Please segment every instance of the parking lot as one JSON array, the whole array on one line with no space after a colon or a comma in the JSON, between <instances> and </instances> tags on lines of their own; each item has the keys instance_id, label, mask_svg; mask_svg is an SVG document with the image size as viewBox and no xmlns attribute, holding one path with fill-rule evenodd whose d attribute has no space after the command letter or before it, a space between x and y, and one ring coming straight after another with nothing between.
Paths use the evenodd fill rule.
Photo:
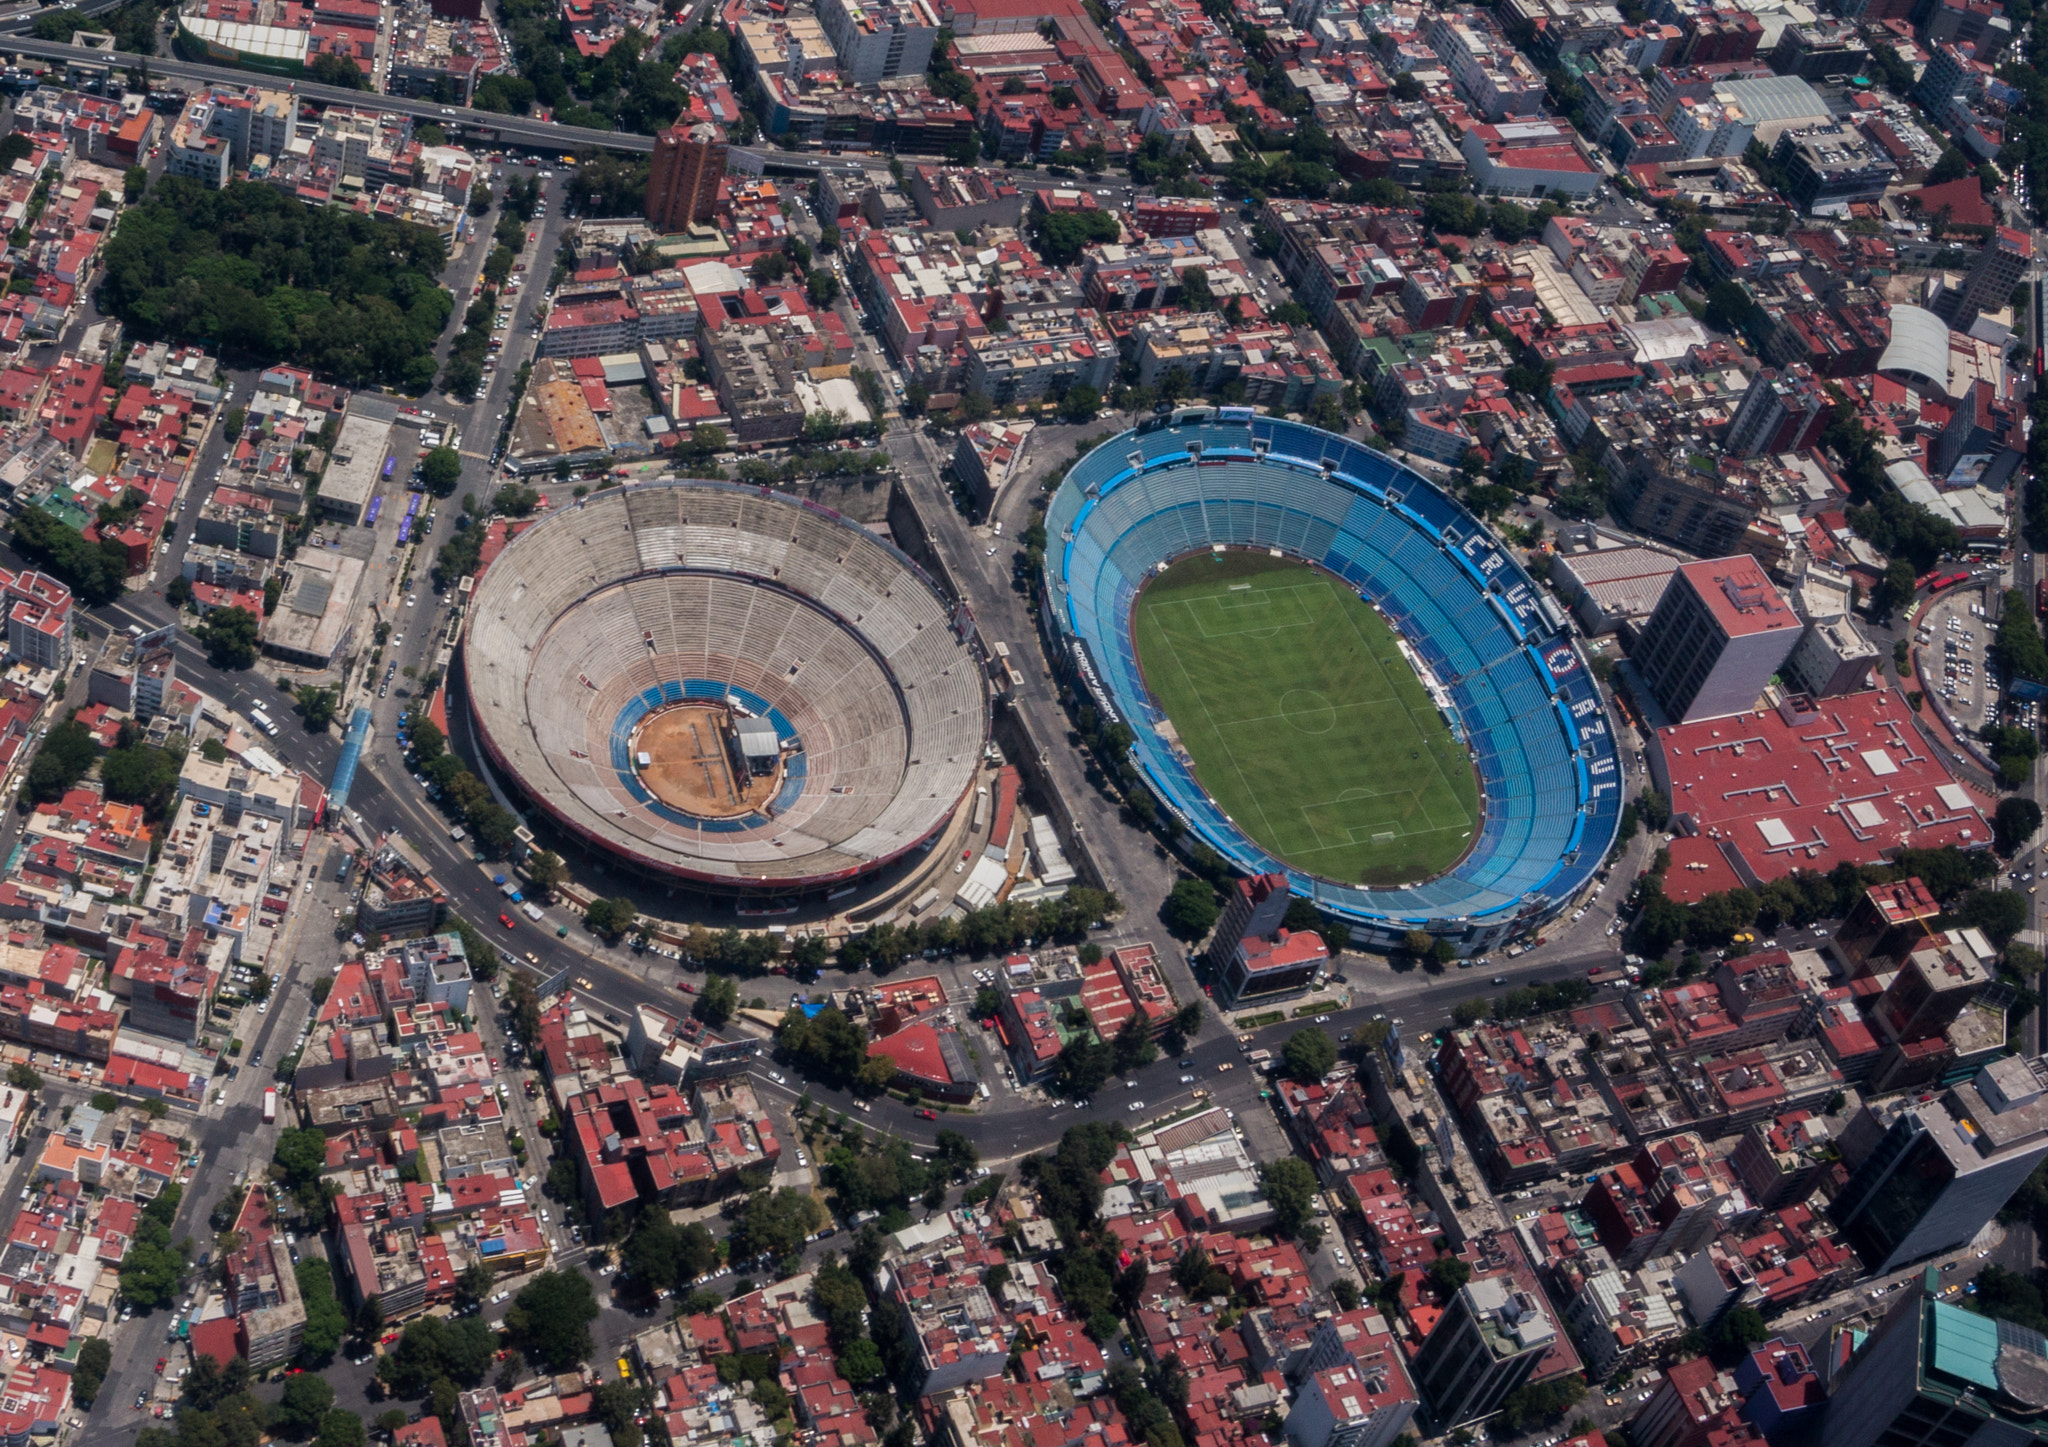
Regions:
<instances>
[{"instance_id":1,"label":"parking lot","mask_svg":"<svg viewBox=\"0 0 2048 1447\"><path fill-rule=\"evenodd\" d=\"M1918 621L1915 637L1920 669L1919 687L1940 700L1940 706L1958 731L1971 732L2002 722L2037 729L2040 705L2035 701L2003 698L1988 656L1996 625L1988 610L1982 589L1956 592L1929 605Z\"/></svg>"}]
</instances>

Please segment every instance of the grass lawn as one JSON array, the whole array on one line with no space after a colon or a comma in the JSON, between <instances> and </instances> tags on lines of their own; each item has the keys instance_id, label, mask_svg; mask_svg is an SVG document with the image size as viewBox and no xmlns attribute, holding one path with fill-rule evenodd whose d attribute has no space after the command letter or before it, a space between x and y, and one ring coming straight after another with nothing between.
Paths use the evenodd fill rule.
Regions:
<instances>
[{"instance_id":1,"label":"grass lawn","mask_svg":"<svg viewBox=\"0 0 2048 1447\"><path fill-rule=\"evenodd\" d=\"M1136 652L1146 685L1177 733L1203 787L1249 837L1291 866L1331 879L1379 886L1416 882L1444 872L1468 850L1479 816L1477 780L1467 752L1449 731L1380 615L1338 580L1304 563L1245 551L1185 558L1145 586L1134 613Z\"/></svg>"}]
</instances>

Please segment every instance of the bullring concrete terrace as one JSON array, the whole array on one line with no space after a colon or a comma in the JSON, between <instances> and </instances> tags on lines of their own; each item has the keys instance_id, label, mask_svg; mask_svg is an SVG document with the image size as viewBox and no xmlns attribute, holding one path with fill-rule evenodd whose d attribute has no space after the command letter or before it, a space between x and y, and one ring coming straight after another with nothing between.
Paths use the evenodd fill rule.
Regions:
<instances>
[{"instance_id":1,"label":"bullring concrete terrace","mask_svg":"<svg viewBox=\"0 0 2048 1447\"><path fill-rule=\"evenodd\" d=\"M601 491L527 529L490 567L472 603L464 666L471 704L487 752L531 797L577 837L659 875L731 887L788 887L854 877L902 856L940 831L972 785L987 737L988 701L977 657L951 626L951 607L913 563L886 543L830 511L759 490L707 483L663 482ZM773 723L783 753L775 798L737 817L696 817L660 800L638 778L645 720L687 700Z\"/></svg>"}]
</instances>

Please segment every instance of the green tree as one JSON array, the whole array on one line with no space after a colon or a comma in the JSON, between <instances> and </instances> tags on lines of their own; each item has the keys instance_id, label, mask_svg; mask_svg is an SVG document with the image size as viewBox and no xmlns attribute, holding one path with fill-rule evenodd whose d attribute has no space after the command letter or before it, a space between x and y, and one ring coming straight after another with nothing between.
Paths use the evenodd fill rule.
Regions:
<instances>
[{"instance_id":1,"label":"green tree","mask_svg":"<svg viewBox=\"0 0 2048 1447\"><path fill-rule=\"evenodd\" d=\"M543 898L550 897L558 891L567 878L566 867L562 859L551 851L543 850L528 857L524 866L531 885Z\"/></svg>"},{"instance_id":2,"label":"green tree","mask_svg":"<svg viewBox=\"0 0 2048 1447\"><path fill-rule=\"evenodd\" d=\"M272 1429L281 1436L297 1442L315 1436L335 1402L335 1392L322 1376L303 1372L286 1379L282 1396L271 1417Z\"/></svg>"},{"instance_id":3,"label":"green tree","mask_svg":"<svg viewBox=\"0 0 2048 1447\"><path fill-rule=\"evenodd\" d=\"M1027 227L1040 254L1049 265L1060 266L1072 265L1087 245L1116 241L1122 231L1114 215L1106 210L1093 209L1084 211L1033 212Z\"/></svg>"},{"instance_id":4,"label":"green tree","mask_svg":"<svg viewBox=\"0 0 2048 1447\"><path fill-rule=\"evenodd\" d=\"M763 1256L779 1260L799 1254L807 1237L827 1222L823 1207L809 1193L785 1188L774 1192L762 1191L751 1196L742 1210L731 1237L731 1258L736 1262Z\"/></svg>"},{"instance_id":5,"label":"green tree","mask_svg":"<svg viewBox=\"0 0 2048 1447\"><path fill-rule=\"evenodd\" d=\"M1771 1331L1759 1312L1748 1306L1737 1306L1724 1313L1707 1331L1707 1342L1717 1364L1726 1367L1732 1366L1752 1347L1769 1339Z\"/></svg>"},{"instance_id":6,"label":"green tree","mask_svg":"<svg viewBox=\"0 0 2048 1447\"><path fill-rule=\"evenodd\" d=\"M1070 1039L1062 1048L1056 1060L1053 1076L1054 1092L1065 1098L1075 1100L1088 1099L1107 1080L1113 1069L1114 1059L1111 1049L1089 1035L1083 1034Z\"/></svg>"},{"instance_id":7,"label":"green tree","mask_svg":"<svg viewBox=\"0 0 2048 1447\"><path fill-rule=\"evenodd\" d=\"M51 729L30 766L25 791L33 803L51 802L61 798L86 774L98 756L98 746L92 734L76 720L68 719Z\"/></svg>"},{"instance_id":8,"label":"green tree","mask_svg":"<svg viewBox=\"0 0 2048 1447\"><path fill-rule=\"evenodd\" d=\"M111 1363L111 1346L103 1337L87 1338L79 1350L72 1375L72 1391L80 1406L90 1408L95 1401Z\"/></svg>"},{"instance_id":9,"label":"green tree","mask_svg":"<svg viewBox=\"0 0 2048 1447\"><path fill-rule=\"evenodd\" d=\"M629 931L637 917L637 910L632 901L626 897L594 899L585 911L585 925L594 932L615 941Z\"/></svg>"},{"instance_id":10,"label":"green tree","mask_svg":"<svg viewBox=\"0 0 2048 1447\"><path fill-rule=\"evenodd\" d=\"M317 1128L287 1129L280 1133L273 1150L273 1162L287 1186L294 1189L309 1182L318 1180L324 1171L326 1162L326 1136Z\"/></svg>"},{"instance_id":11,"label":"green tree","mask_svg":"<svg viewBox=\"0 0 2048 1447\"><path fill-rule=\"evenodd\" d=\"M252 613L237 605L212 610L194 632L206 649L209 661L214 667L225 670L245 670L255 664L260 621Z\"/></svg>"},{"instance_id":12,"label":"green tree","mask_svg":"<svg viewBox=\"0 0 2048 1447\"><path fill-rule=\"evenodd\" d=\"M1994 817L1994 839L1999 850L2009 856L2024 848L2039 830L2043 817L2040 807L2033 800L2010 795L1999 802Z\"/></svg>"},{"instance_id":13,"label":"green tree","mask_svg":"<svg viewBox=\"0 0 2048 1447\"><path fill-rule=\"evenodd\" d=\"M307 365L352 388L377 381L417 389L433 378L435 344L453 308L453 299L438 281L448 255L445 240L430 228L339 208L308 208L276 188L240 181L218 191L185 178L165 175L140 205L127 208L101 251L100 306L129 324L132 333L211 343ZM316 312L306 311L307 295L321 298ZM251 248L245 238L261 234L264 245ZM317 278L317 292L305 290L308 278Z\"/></svg>"},{"instance_id":14,"label":"green tree","mask_svg":"<svg viewBox=\"0 0 2048 1447\"><path fill-rule=\"evenodd\" d=\"M300 1355L302 1360L317 1365L331 1358L346 1333L347 1315L334 1295L331 1268L325 1257L307 1255L296 1267L294 1273L306 1314Z\"/></svg>"},{"instance_id":15,"label":"green tree","mask_svg":"<svg viewBox=\"0 0 2048 1447\"><path fill-rule=\"evenodd\" d=\"M1431 1262L1428 1273L1440 1292L1447 1297L1454 1293L1468 1281L1472 1275L1470 1264L1457 1256L1444 1255Z\"/></svg>"},{"instance_id":16,"label":"green tree","mask_svg":"<svg viewBox=\"0 0 2048 1447\"><path fill-rule=\"evenodd\" d=\"M299 686L295 691L295 705L309 732L324 732L333 722L339 703L339 689L308 684Z\"/></svg>"},{"instance_id":17,"label":"green tree","mask_svg":"<svg viewBox=\"0 0 2048 1447\"><path fill-rule=\"evenodd\" d=\"M109 603L121 596L128 570L127 548L117 538L103 537L97 544L87 541L80 532L38 506L32 503L16 513L12 521L14 548L23 558L62 581L90 605Z\"/></svg>"},{"instance_id":18,"label":"green tree","mask_svg":"<svg viewBox=\"0 0 2048 1447\"><path fill-rule=\"evenodd\" d=\"M1091 421L1102 406L1102 397L1095 388L1084 384L1078 384L1069 388L1061 398L1059 408L1061 416L1070 423L1078 425Z\"/></svg>"},{"instance_id":19,"label":"green tree","mask_svg":"<svg viewBox=\"0 0 2048 1447\"><path fill-rule=\"evenodd\" d=\"M421 480L428 490L441 497L450 496L460 479L462 464L460 453L454 447L443 445L430 450L420 459Z\"/></svg>"},{"instance_id":20,"label":"green tree","mask_svg":"<svg viewBox=\"0 0 2048 1447\"><path fill-rule=\"evenodd\" d=\"M1281 1056L1283 1067L1292 1078L1308 1084L1320 1080L1336 1065L1338 1052L1335 1044L1321 1028L1311 1025L1295 1031L1284 1045Z\"/></svg>"},{"instance_id":21,"label":"green tree","mask_svg":"<svg viewBox=\"0 0 2048 1447\"><path fill-rule=\"evenodd\" d=\"M1981 929L1994 945L2002 948L2026 927L2029 903L2025 895L2013 890L1977 889L1963 896L1954 913L1961 924Z\"/></svg>"},{"instance_id":22,"label":"green tree","mask_svg":"<svg viewBox=\"0 0 2048 1447\"><path fill-rule=\"evenodd\" d=\"M1162 907L1160 918L1175 938L1193 942L1204 937L1214 925L1220 911L1215 889L1205 879L1183 878L1174 885Z\"/></svg>"},{"instance_id":23,"label":"green tree","mask_svg":"<svg viewBox=\"0 0 2048 1447\"><path fill-rule=\"evenodd\" d=\"M1314 1168L1298 1157L1288 1157L1265 1165L1262 1169L1263 1191L1276 1212L1275 1228L1283 1237L1299 1237L1314 1220L1313 1210L1317 1189Z\"/></svg>"},{"instance_id":24,"label":"green tree","mask_svg":"<svg viewBox=\"0 0 2048 1447\"><path fill-rule=\"evenodd\" d=\"M692 1010L694 1016L715 1028L724 1024L738 1007L738 988L734 980L725 975L710 975L697 995Z\"/></svg>"},{"instance_id":25,"label":"green tree","mask_svg":"<svg viewBox=\"0 0 2048 1447\"><path fill-rule=\"evenodd\" d=\"M853 1342L839 1357L839 1373L857 1389L871 1386L883 1380L887 1375L879 1353L872 1341L863 1338Z\"/></svg>"},{"instance_id":26,"label":"green tree","mask_svg":"<svg viewBox=\"0 0 2048 1447\"><path fill-rule=\"evenodd\" d=\"M975 1170L979 1163L979 1153L972 1141L958 1131L941 1128L936 1134L931 1162L935 1169L956 1179L963 1179Z\"/></svg>"},{"instance_id":27,"label":"green tree","mask_svg":"<svg viewBox=\"0 0 2048 1447\"><path fill-rule=\"evenodd\" d=\"M1883 575L1871 594L1871 608L1876 615L1887 616L1910 603L1915 593L1916 577L1911 563L1901 557L1889 562Z\"/></svg>"},{"instance_id":28,"label":"green tree","mask_svg":"<svg viewBox=\"0 0 2048 1447\"><path fill-rule=\"evenodd\" d=\"M535 1276L514 1298L505 1318L506 1330L529 1359L558 1374L579 1368L593 1350L589 1326L600 1313L588 1278L579 1272L550 1270Z\"/></svg>"},{"instance_id":29,"label":"green tree","mask_svg":"<svg viewBox=\"0 0 2048 1447\"><path fill-rule=\"evenodd\" d=\"M456 1280L456 1299L458 1306L472 1306L484 1302L493 1293L497 1279L497 1274L487 1262L473 1262L460 1273Z\"/></svg>"}]
</instances>

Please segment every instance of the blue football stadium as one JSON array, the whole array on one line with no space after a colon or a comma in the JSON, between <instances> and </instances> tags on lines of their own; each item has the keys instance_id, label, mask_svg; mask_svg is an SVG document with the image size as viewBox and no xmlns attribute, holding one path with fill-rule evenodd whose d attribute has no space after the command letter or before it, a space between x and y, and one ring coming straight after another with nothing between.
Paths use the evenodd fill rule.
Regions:
<instances>
[{"instance_id":1,"label":"blue football stadium","mask_svg":"<svg viewBox=\"0 0 2048 1447\"><path fill-rule=\"evenodd\" d=\"M1605 708L1559 610L1479 521L1418 473L1350 439L1239 408L1193 407L1159 415L1103 444L1075 465L1050 504L1045 587L1052 634L1099 710L1133 729L1133 759L1159 800L1193 833L1246 873L1285 872L1294 890L1374 943L1392 946L1411 930L1425 930L1468 952L1491 947L1552 917L1590 881L1613 845L1623 804L1623 775ZM1220 547L1273 551L1325 568L1378 609L1433 674L1444 719L1471 751L1483 794L1481 827L1460 861L1435 879L1384 888L1318 877L1277 860L1230 820L1201 787L1141 679L1131 626L1142 582L1174 560Z\"/></svg>"}]
</instances>

